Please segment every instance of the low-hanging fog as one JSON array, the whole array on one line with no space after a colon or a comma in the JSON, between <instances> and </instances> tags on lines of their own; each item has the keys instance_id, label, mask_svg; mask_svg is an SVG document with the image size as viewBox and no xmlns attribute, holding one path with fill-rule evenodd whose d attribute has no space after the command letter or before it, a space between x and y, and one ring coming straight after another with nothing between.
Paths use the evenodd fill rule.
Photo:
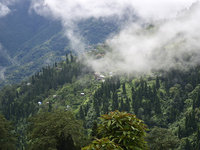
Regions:
<instances>
[{"instance_id":1,"label":"low-hanging fog","mask_svg":"<svg viewBox=\"0 0 200 150\"><path fill-rule=\"evenodd\" d=\"M30 12L34 11L38 14L48 18L62 21L63 26L66 32L65 34L71 41L73 49L79 51L83 50L84 44L81 39L81 35L77 35L74 31L78 30L75 24L79 21L93 17L94 18L101 18L117 17L120 19L128 9L134 10L133 13L141 19L137 22L133 21L133 15L131 12L128 21L125 26L123 26L119 34L111 37L112 38L108 44L113 48L113 52L107 54L103 59L95 60L92 59L88 60L88 64L93 67L94 70L99 71L111 71L116 70L124 72L150 72L152 69L157 70L161 69L163 70L167 70L171 68L176 68L185 70L198 64L200 55L199 46L199 36L198 32L200 29L200 24L199 20L200 16L200 10L197 4L198 3L192 4L197 1L185 0L162 0L164 1L154 0L148 1L142 0L138 1L126 0L108 0L110 1L103 0L99 1L85 0L75 0L71 1L65 0L32 0L31 3ZM147 29L140 25L149 24L154 26Z\"/></svg>"}]
</instances>

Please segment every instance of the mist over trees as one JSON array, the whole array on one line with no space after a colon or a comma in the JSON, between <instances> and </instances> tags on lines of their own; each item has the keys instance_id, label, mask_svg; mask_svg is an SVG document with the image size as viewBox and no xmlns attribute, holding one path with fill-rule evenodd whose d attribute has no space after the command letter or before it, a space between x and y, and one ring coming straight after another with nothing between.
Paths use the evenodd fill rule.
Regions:
<instances>
[{"instance_id":1,"label":"mist over trees","mask_svg":"<svg viewBox=\"0 0 200 150\"><path fill-rule=\"evenodd\" d=\"M147 12L142 2L113 0L107 1L102 0L97 3L87 0L83 3L75 0L70 5L66 0L64 5L57 5L60 0L54 1L54 5L48 1L45 6L42 1L22 1L6 1L0 2L0 6L6 9L4 16L0 16L0 50L1 54L0 59L0 84L1 88L0 93L0 150L36 150L40 149L63 150L115 149L166 150L170 149L179 150L200 150L200 93L200 75L198 34L199 26L199 3L195 2L189 7L179 12L174 19L168 8L182 8L186 3L169 2L162 5L158 1L154 1L160 7L152 7L156 10L151 10L153 3L149 4ZM165 16L167 19L151 22L152 16L156 13ZM62 11L57 12L57 8L68 11L73 7L77 7L79 3L79 9L74 10L74 14L69 13L64 16ZM89 6L93 6L88 13L84 11ZM143 6L132 10L132 5ZM137 20L144 21L142 25L135 22ZM124 8L128 8L128 13L124 13ZM48 18L49 14L55 18ZM147 25L147 20L152 23ZM67 3L70 7L64 7ZM25 13L23 18L19 17ZM162 13L157 13L162 9ZM28 10L30 14L26 14Z\"/></svg>"}]
</instances>

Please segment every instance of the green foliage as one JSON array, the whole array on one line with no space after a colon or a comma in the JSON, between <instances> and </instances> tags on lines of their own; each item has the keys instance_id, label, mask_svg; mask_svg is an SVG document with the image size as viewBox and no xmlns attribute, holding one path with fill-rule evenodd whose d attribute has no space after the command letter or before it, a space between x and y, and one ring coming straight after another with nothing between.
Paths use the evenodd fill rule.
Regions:
<instances>
[{"instance_id":1,"label":"green foliage","mask_svg":"<svg viewBox=\"0 0 200 150\"><path fill-rule=\"evenodd\" d=\"M180 140L170 131L166 129L162 128L154 127L151 131L146 137L147 143L148 141L148 146L150 149L151 150L165 150L174 149L178 147L180 143Z\"/></svg>"},{"instance_id":2,"label":"green foliage","mask_svg":"<svg viewBox=\"0 0 200 150\"><path fill-rule=\"evenodd\" d=\"M90 145L83 148L80 150L123 150L121 147L112 141L111 141L107 138L103 138L101 139L97 139L90 144Z\"/></svg>"},{"instance_id":3,"label":"green foliage","mask_svg":"<svg viewBox=\"0 0 200 150\"><path fill-rule=\"evenodd\" d=\"M14 132L14 127L11 122L7 121L4 117L4 116L0 114L0 150L14 150L16 149L16 145L15 145L17 140L17 136L18 137L15 131Z\"/></svg>"},{"instance_id":4,"label":"green foliage","mask_svg":"<svg viewBox=\"0 0 200 150\"><path fill-rule=\"evenodd\" d=\"M28 137L29 141L27 149L32 150L37 150L39 149L44 150L51 149L64 150L69 148L73 150L74 149L81 146L83 139L83 134L84 129L82 126L82 122L76 119L74 115L71 111L67 111L67 112L56 110L52 110L52 112L44 111L41 112L36 115L28 120L30 124L29 123L28 132ZM67 147L67 143L69 147Z\"/></svg>"},{"instance_id":5,"label":"green foliage","mask_svg":"<svg viewBox=\"0 0 200 150\"><path fill-rule=\"evenodd\" d=\"M109 112L109 114L102 115L100 118L101 121L100 122L98 129L98 133L102 135L104 136L102 137L107 137L112 141L119 144L123 149L147 149L147 147L146 143L144 139L145 135L146 135L147 127L143 122L143 121L137 118L136 116L126 112L120 112L116 110L117 111L111 112Z\"/></svg>"}]
</instances>

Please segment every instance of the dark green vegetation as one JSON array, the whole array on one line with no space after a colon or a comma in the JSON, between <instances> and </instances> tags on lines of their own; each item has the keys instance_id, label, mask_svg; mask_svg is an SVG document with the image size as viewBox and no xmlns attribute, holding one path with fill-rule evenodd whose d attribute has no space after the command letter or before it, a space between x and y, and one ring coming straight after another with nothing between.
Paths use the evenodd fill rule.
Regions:
<instances>
[{"instance_id":1,"label":"dark green vegetation","mask_svg":"<svg viewBox=\"0 0 200 150\"><path fill-rule=\"evenodd\" d=\"M1 132L0 137L0 150L11 149L15 149L16 146L15 143L17 139L17 134L12 130L14 130L14 126L10 123L12 122L7 121L4 116L0 114L0 134Z\"/></svg>"},{"instance_id":2,"label":"dark green vegetation","mask_svg":"<svg viewBox=\"0 0 200 150\"><path fill-rule=\"evenodd\" d=\"M49 146L55 149L60 149L65 146L67 140L75 150L88 145L96 138L93 144L98 145L103 142L108 144L108 146L117 146L114 140L110 137L110 133L105 133L106 137L98 133L98 129L105 125L97 118L102 115L116 110L123 111L134 114L145 123L150 130L145 139L149 148L153 150L168 149L181 149L186 150L199 148L199 119L200 109L199 111L200 99L199 93L200 87L200 67L198 66L189 70L185 73L178 70L172 70L168 72L159 71L154 73L155 76L144 75L140 77L134 76L134 74L118 74L110 76L108 72L101 73L106 76L105 82L97 81L94 77L94 71L89 69L84 63L84 59L82 56L76 57L71 54L65 56L66 61L57 62L52 66L43 67L39 72L32 76L26 81L21 81L21 83L10 86L4 86L0 92L0 113L4 115L7 120L14 122L15 132L19 134L16 143L17 149L35 149L34 144L43 147ZM74 134L68 132L65 118L56 119L59 112L61 116L66 113L66 118L71 119L70 123L78 125L72 129L74 130L78 129L82 131L73 132ZM92 51L89 55L103 54L110 49L107 45L98 46L96 51ZM34 143L31 139L40 138L42 139ZM48 145L48 140L52 140L53 145ZM114 132L118 133L119 129L112 131L110 128L110 132ZM99 60L104 55L95 57ZM26 118L30 117L29 123ZM79 136L80 142L76 141ZM106 115L108 118L112 113ZM107 124L112 123L107 120ZM37 133L41 130L41 134ZM55 136L51 136L52 132Z\"/></svg>"}]
</instances>

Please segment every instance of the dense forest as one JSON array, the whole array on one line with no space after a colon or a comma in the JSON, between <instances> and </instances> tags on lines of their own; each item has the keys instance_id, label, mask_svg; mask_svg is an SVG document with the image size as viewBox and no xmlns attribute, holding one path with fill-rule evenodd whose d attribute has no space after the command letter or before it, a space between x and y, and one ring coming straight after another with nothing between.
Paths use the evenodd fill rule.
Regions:
<instances>
[{"instance_id":1,"label":"dense forest","mask_svg":"<svg viewBox=\"0 0 200 150\"><path fill-rule=\"evenodd\" d=\"M114 68L109 71L99 72L91 67L90 63L105 61L109 56L113 56L111 61L115 62L114 59L124 59L119 55L123 55L120 50L125 44L118 40L106 40L110 35L110 33L118 33L123 24L114 19L110 21L100 17L97 19L94 17L77 22L77 32L80 32L80 38L85 44L81 53L75 53L71 45L71 41L65 36L63 36L65 32L62 28L62 23L55 20L47 20L33 13L21 15L28 11L29 1L25 1L22 6L20 3L10 6L17 13L10 13L6 18L0 18L0 54L0 150L109 150L107 149L119 150L123 149L128 150L200 150L200 67L198 59L198 47L188 45L188 41L194 42L199 37L195 34L195 38L187 37L187 32L181 31L160 45L153 48L157 49L147 54L154 56L150 59L156 59L161 53L168 54L177 53L177 55L172 55L170 61L177 66L166 69L157 69L152 68L144 73L140 73L132 71L121 71L120 68ZM132 34L136 34L135 38L140 37L142 41L157 33L167 21L163 20L155 23L157 25L147 23L141 25L143 27L136 31L128 30ZM198 7L200 3L196 2L188 9L185 9L177 14L178 18L170 22L185 21ZM156 42L152 39L144 45L139 44L139 48L143 48L150 46L152 41ZM125 24L129 16L127 12L121 20ZM184 54L178 57L179 50L186 50ZM114 37L118 39L123 33ZM180 63L184 69L178 67ZM168 51L174 51L170 53L165 53ZM184 60L179 62L179 59Z\"/></svg>"},{"instance_id":2,"label":"dense forest","mask_svg":"<svg viewBox=\"0 0 200 150\"><path fill-rule=\"evenodd\" d=\"M83 56L75 56L71 53L66 55L65 61L56 62L51 66L44 67L37 73L29 77L29 79L20 83L9 86L4 86L0 92L0 103L1 123L6 124L0 130L7 132L0 138L4 139L9 134L6 144L2 145L1 149L5 149L6 145L10 149L48 149L66 149L70 147L73 149L80 149L90 144L90 148L97 146L101 147L102 142L111 147L120 146L116 149L134 149L139 148L144 149L148 148L153 150L170 149L184 150L199 149L199 121L200 109L199 111L200 99L199 91L200 83L200 67L198 66L185 72L173 69L167 72L161 71L154 72L153 76L147 75L137 76L133 74L123 74L115 72L102 72L104 79L99 79L97 74L84 63L86 58ZM128 141L126 135L122 136L120 141L116 142L111 135L115 136L114 131L116 131L116 136L119 137L120 125L115 125L116 121L112 119L121 119L122 126L131 120L124 118L128 117L133 118L134 122L144 122L145 124L134 126L134 128L142 129L141 134L134 134L129 136L136 140ZM96 50L92 50L87 56L95 56L95 60L105 56L106 51L111 51L108 45L102 44L102 46L98 46ZM148 143L145 147L145 142L137 145L136 138L141 138ZM104 133L103 128L109 128L110 133ZM135 133L130 130L127 125L127 134ZM128 142L126 144L119 142L122 141ZM119 117L108 117L113 115ZM118 145L115 143L122 143ZM135 148L129 146L136 146Z\"/></svg>"}]
</instances>

